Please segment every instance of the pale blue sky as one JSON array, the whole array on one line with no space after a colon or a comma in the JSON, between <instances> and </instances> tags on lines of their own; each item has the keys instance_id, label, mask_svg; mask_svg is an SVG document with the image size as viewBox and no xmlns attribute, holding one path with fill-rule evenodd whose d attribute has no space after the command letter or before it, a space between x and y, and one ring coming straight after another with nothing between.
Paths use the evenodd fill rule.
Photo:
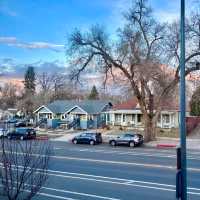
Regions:
<instances>
[{"instance_id":1,"label":"pale blue sky","mask_svg":"<svg viewBox=\"0 0 200 200\"><path fill-rule=\"evenodd\" d=\"M0 59L1 73L6 73L10 71L14 74L14 71L23 69L23 64L38 63L35 65L44 69L44 62L65 65L65 57L64 46L67 40L67 35L76 27L85 30L93 24L103 24L111 35L115 33L115 30L123 24L121 13L130 7L132 0L0 0L0 17L1 21L0 38ZM155 16L162 21L171 21L177 18L179 14L179 0L150 0L149 2L155 11ZM192 0L187 0L187 11L192 5Z\"/></svg>"}]
</instances>

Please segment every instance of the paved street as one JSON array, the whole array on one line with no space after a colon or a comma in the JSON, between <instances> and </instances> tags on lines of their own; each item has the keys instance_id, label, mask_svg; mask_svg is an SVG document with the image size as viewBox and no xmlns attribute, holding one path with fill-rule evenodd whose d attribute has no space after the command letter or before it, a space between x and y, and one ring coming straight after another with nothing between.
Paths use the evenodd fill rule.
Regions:
<instances>
[{"instance_id":1,"label":"paved street","mask_svg":"<svg viewBox=\"0 0 200 200\"><path fill-rule=\"evenodd\" d=\"M143 199L168 200L176 199L175 196L175 187L176 159L175 150L164 149L138 148L132 149L124 147L115 147L113 148L106 145L93 146L83 145L77 145L61 142L53 142L55 154L52 156L48 182L39 195L35 199L44 200L58 199L73 200L96 200L100 199L115 200L123 199L124 200ZM200 199L200 152L194 151L190 151L188 154L188 163L189 173L188 171L189 197L190 200L196 200Z\"/></svg>"}]
</instances>

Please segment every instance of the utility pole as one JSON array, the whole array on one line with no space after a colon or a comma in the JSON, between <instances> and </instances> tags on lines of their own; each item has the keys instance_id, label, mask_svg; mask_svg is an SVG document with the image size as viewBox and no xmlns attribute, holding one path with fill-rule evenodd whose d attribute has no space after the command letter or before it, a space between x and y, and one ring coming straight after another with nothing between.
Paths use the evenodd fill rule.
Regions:
<instances>
[{"instance_id":1,"label":"utility pole","mask_svg":"<svg viewBox=\"0 0 200 200\"><path fill-rule=\"evenodd\" d=\"M182 200L187 200L187 175L186 150L186 123L185 112L186 108L185 91L185 0L181 0L181 14L180 33L180 178L178 182L179 190L180 188L180 194L179 198Z\"/></svg>"}]
</instances>

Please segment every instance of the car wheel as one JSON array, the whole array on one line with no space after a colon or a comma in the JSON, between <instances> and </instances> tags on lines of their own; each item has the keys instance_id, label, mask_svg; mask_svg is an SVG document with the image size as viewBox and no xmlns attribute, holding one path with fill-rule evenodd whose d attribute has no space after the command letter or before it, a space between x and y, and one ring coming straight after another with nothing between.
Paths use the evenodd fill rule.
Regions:
<instances>
[{"instance_id":1,"label":"car wheel","mask_svg":"<svg viewBox=\"0 0 200 200\"><path fill-rule=\"evenodd\" d=\"M135 148L135 144L132 140L129 144L129 146L133 148L134 146Z\"/></svg>"},{"instance_id":2,"label":"car wheel","mask_svg":"<svg viewBox=\"0 0 200 200\"><path fill-rule=\"evenodd\" d=\"M110 144L112 146L116 146L116 142L115 141L111 141Z\"/></svg>"},{"instance_id":3,"label":"car wheel","mask_svg":"<svg viewBox=\"0 0 200 200\"><path fill-rule=\"evenodd\" d=\"M90 142L90 145L94 145L95 143L94 139L93 141L92 139Z\"/></svg>"},{"instance_id":4,"label":"car wheel","mask_svg":"<svg viewBox=\"0 0 200 200\"><path fill-rule=\"evenodd\" d=\"M22 136L20 136L20 140L24 140L24 137Z\"/></svg>"},{"instance_id":5,"label":"car wheel","mask_svg":"<svg viewBox=\"0 0 200 200\"><path fill-rule=\"evenodd\" d=\"M76 140L77 139L73 140L73 144L77 144L79 142Z\"/></svg>"}]
</instances>

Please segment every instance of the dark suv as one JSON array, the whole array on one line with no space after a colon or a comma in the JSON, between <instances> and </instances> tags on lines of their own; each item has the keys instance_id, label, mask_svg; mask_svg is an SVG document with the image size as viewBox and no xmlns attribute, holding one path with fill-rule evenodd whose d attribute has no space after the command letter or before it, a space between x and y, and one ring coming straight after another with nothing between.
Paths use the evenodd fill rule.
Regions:
<instances>
[{"instance_id":1,"label":"dark suv","mask_svg":"<svg viewBox=\"0 0 200 200\"><path fill-rule=\"evenodd\" d=\"M36 137L36 131L32 128L16 128L16 129L8 133L7 136L8 139L18 139L22 140L27 139L35 139Z\"/></svg>"},{"instance_id":2,"label":"dark suv","mask_svg":"<svg viewBox=\"0 0 200 200\"><path fill-rule=\"evenodd\" d=\"M131 147L139 146L139 145L143 144L144 140L143 136L141 134L133 133L127 133L123 134L115 138L110 140L109 143L111 146L122 145L127 145Z\"/></svg>"},{"instance_id":3,"label":"dark suv","mask_svg":"<svg viewBox=\"0 0 200 200\"><path fill-rule=\"evenodd\" d=\"M76 136L72 139L72 143L77 144L88 144L93 145L102 143L102 138L101 133L93 133L87 132L89 133L83 133L77 136Z\"/></svg>"}]
</instances>

